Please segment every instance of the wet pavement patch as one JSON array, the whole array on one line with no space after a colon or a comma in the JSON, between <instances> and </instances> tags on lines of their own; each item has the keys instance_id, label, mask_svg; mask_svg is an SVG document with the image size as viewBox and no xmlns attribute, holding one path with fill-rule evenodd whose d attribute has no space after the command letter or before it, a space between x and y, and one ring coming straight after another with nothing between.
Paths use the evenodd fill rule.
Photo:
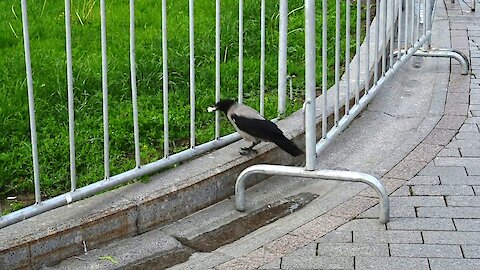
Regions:
<instances>
[{"instance_id":1,"label":"wet pavement patch","mask_svg":"<svg viewBox=\"0 0 480 270\"><path fill-rule=\"evenodd\" d=\"M192 239L188 239L183 237L173 236L184 245L193 249L199 252L210 252L222 246L230 243L264 226L290 214L302 208L317 197L317 194L307 193L301 193L296 195L288 197L269 205L263 207L255 211L230 222L214 230L207 232Z\"/></svg>"}]
</instances>

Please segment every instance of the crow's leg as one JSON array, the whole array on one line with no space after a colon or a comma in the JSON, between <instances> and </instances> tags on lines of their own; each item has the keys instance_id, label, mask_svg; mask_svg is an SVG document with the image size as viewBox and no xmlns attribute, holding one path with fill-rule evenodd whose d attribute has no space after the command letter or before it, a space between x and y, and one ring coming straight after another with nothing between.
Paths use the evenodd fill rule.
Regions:
<instances>
[{"instance_id":1,"label":"crow's leg","mask_svg":"<svg viewBox=\"0 0 480 270\"><path fill-rule=\"evenodd\" d=\"M255 154L258 152L252 148L254 147L260 142L252 142L252 145L249 147L242 147L240 151L240 154L243 155Z\"/></svg>"}]
</instances>

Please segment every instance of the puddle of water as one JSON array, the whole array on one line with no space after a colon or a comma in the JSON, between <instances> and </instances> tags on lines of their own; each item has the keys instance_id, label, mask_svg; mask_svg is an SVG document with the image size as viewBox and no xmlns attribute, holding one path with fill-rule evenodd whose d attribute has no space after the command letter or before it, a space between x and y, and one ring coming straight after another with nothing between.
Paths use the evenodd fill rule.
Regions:
<instances>
[{"instance_id":1,"label":"puddle of water","mask_svg":"<svg viewBox=\"0 0 480 270\"><path fill-rule=\"evenodd\" d=\"M296 211L297 211L316 198L318 195L310 193L300 193L300 194L292 196L263 207L249 214L204 234L191 239L187 239L182 237L176 237L182 244L195 250L201 252L211 252L219 247L230 243L260 228Z\"/></svg>"}]
</instances>

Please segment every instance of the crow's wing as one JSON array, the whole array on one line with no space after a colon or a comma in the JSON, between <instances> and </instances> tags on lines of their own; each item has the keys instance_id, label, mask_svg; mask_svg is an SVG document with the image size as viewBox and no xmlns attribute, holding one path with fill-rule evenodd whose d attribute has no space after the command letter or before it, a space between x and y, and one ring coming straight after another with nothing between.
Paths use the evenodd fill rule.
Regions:
<instances>
[{"instance_id":1,"label":"crow's wing","mask_svg":"<svg viewBox=\"0 0 480 270\"><path fill-rule=\"evenodd\" d=\"M279 136L283 136L283 132L279 129L277 125L270 121L265 119L255 119L239 116L236 114L232 113L231 118L239 129L257 138L270 141L274 138Z\"/></svg>"}]
</instances>

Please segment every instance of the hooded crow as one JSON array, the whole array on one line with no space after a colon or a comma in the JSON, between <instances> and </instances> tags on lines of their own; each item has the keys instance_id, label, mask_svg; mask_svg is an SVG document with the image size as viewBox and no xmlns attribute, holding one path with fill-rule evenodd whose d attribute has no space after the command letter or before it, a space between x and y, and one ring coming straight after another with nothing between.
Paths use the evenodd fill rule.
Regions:
<instances>
[{"instance_id":1,"label":"hooded crow","mask_svg":"<svg viewBox=\"0 0 480 270\"><path fill-rule=\"evenodd\" d=\"M262 141L269 141L274 143L292 156L297 156L305 153L300 149L291 141L285 137L283 133L276 124L266 119L251 107L238 103L233 100L226 99L228 100L222 100L217 103L213 107L209 107L207 110L211 112L218 110L224 112L229 120L244 140L253 143L250 147L241 148L240 154L246 155L252 152L257 152L252 148Z\"/></svg>"}]
</instances>

